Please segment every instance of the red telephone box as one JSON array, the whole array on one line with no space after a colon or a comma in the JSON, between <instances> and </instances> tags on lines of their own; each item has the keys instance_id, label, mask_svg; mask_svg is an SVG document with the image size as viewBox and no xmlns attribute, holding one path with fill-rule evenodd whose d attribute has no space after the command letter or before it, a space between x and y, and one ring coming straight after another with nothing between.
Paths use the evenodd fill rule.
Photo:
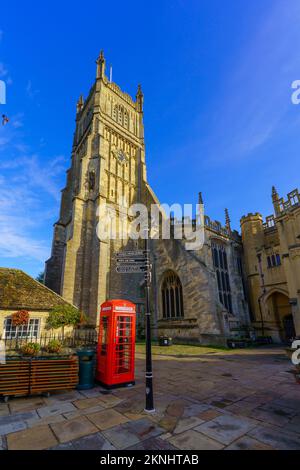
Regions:
<instances>
[{"instance_id":1,"label":"red telephone box","mask_svg":"<svg viewBox=\"0 0 300 470\"><path fill-rule=\"evenodd\" d=\"M108 388L112 388L121 385L134 384L135 331L136 311L136 305L126 300L111 300L105 302L101 305L99 331L99 335L97 351L97 357L96 380Z\"/></svg>"}]
</instances>

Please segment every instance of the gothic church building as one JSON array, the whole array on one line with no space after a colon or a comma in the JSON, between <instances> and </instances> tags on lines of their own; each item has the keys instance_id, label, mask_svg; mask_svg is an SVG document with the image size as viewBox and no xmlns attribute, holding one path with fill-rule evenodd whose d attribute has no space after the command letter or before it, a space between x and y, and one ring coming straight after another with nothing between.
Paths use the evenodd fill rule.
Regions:
<instances>
[{"instance_id":1,"label":"gothic church building","mask_svg":"<svg viewBox=\"0 0 300 470\"><path fill-rule=\"evenodd\" d=\"M77 104L76 122L70 168L67 172L66 186L63 190L59 218L55 224L51 257L47 260L45 278L46 285L83 311L88 317L90 324L96 326L99 321L100 304L111 297L128 299L137 305L139 328L143 328L144 296L144 280L141 274L126 275L116 273L115 256L117 251L140 247L138 240L108 240L99 238L96 230L102 219L97 210L100 204L108 203L114 207L118 216L123 217L118 201L121 197L126 199L128 205L139 202L148 206L159 203L147 180L143 119L143 94L139 85L135 100L105 76L105 56L101 52L97 60L96 79L86 99L80 98ZM152 295L153 330L156 335L167 334L179 340L199 342L206 344L224 344L226 339L241 329L247 329L250 322L243 265L242 240L236 231L231 230L229 215L227 211L224 226L205 215L205 240L202 249L190 251L186 250L184 242L173 237L169 240L155 239L150 240L151 260L153 268Z\"/></svg>"}]
</instances>

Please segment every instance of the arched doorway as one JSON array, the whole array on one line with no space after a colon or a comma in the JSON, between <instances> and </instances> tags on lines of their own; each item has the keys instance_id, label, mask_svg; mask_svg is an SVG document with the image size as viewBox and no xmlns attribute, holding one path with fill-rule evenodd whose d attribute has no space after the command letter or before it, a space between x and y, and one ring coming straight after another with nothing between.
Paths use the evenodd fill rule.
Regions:
<instances>
[{"instance_id":1,"label":"arched doorway","mask_svg":"<svg viewBox=\"0 0 300 470\"><path fill-rule=\"evenodd\" d=\"M280 336L283 341L287 341L295 336L295 328L292 314L288 296L282 292L276 291L268 297L267 302L268 310L271 315L276 323L278 327Z\"/></svg>"},{"instance_id":2,"label":"arched doorway","mask_svg":"<svg viewBox=\"0 0 300 470\"><path fill-rule=\"evenodd\" d=\"M283 318L283 326L286 340L288 340L292 339L296 337L295 325L294 324L293 315L291 314L287 315Z\"/></svg>"},{"instance_id":3,"label":"arched doorway","mask_svg":"<svg viewBox=\"0 0 300 470\"><path fill-rule=\"evenodd\" d=\"M166 272L163 278L161 290L162 308L162 316L164 319L173 318L180 318L184 317L183 299L182 290L182 285L180 280L176 273L170 270Z\"/></svg>"}]
</instances>

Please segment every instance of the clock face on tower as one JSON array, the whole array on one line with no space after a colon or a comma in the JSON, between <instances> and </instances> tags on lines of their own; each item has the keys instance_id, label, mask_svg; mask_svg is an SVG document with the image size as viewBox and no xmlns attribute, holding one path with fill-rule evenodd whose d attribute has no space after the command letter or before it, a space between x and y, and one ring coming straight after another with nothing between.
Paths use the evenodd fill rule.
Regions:
<instances>
[{"instance_id":1,"label":"clock face on tower","mask_svg":"<svg viewBox=\"0 0 300 470\"><path fill-rule=\"evenodd\" d=\"M127 158L125 154L122 150L119 150L117 153L117 158L119 162L123 164L124 163L126 162Z\"/></svg>"}]
</instances>

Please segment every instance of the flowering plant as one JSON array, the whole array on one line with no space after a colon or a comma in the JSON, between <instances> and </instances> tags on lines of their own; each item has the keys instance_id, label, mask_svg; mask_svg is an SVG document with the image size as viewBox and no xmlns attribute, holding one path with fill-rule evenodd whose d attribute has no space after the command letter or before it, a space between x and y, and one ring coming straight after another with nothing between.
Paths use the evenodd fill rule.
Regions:
<instances>
[{"instance_id":1,"label":"flowering plant","mask_svg":"<svg viewBox=\"0 0 300 470\"><path fill-rule=\"evenodd\" d=\"M40 351L40 345L36 343L30 342L31 343L27 343L21 347L21 351L24 355L28 356L32 356L36 354Z\"/></svg>"},{"instance_id":2,"label":"flowering plant","mask_svg":"<svg viewBox=\"0 0 300 470\"><path fill-rule=\"evenodd\" d=\"M26 310L20 310L12 314L12 322L13 326L18 326L25 325L28 323L29 319L29 312Z\"/></svg>"}]
</instances>

